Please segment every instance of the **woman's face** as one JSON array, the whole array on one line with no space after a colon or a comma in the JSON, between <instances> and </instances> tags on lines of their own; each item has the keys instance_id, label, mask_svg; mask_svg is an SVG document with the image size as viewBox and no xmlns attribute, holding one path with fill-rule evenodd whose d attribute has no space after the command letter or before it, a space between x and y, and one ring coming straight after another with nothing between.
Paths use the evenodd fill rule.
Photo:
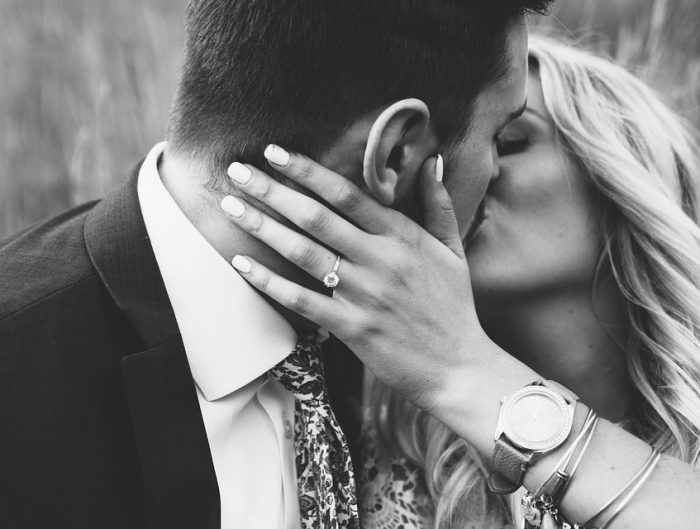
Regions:
<instances>
[{"instance_id":1,"label":"woman's face","mask_svg":"<svg viewBox=\"0 0 700 529\"><path fill-rule=\"evenodd\" d=\"M465 242L477 303L529 301L566 289L581 287L589 289L599 253L599 244L595 214L593 189L566 151L557 141L553 124L545 109L541 85L538 76L531 73L529 78L528 105L525 113L506 127L500 135L498 144L499 170L491 182L483 203Z\"/></svg>"}]
</instances>

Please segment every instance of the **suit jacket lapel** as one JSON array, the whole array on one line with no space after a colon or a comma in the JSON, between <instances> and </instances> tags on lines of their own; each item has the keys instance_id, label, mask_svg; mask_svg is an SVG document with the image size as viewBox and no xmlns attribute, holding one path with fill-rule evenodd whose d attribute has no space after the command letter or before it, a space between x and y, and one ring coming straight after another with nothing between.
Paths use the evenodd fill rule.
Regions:
<instances>
[{"instance_id":1,"label":"suit jacket lapel","mask_svg":"<svg viewBox=\"0 0 700 529\"><path fill-rule=\"evenodd\" d=\"M144 351L124 355L122 369L142 471L150 528L187 528L218 529L220 525L220 499L214 469L193 381L175 317L152 250L140 210L136 187L138 172L136 168L126 186L97 205L88 217L85 227L85 242L94 265L115 303L123 310L146 344Z\"/></svg>"}]
</instances>

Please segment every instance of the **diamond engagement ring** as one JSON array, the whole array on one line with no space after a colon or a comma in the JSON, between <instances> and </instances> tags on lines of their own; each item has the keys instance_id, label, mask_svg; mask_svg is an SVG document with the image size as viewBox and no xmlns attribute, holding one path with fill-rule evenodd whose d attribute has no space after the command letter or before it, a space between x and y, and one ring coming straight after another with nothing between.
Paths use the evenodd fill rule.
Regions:
<instances>
[{"instance_id":1,"label":"diamond engagement ring","mask_svg":"<svg viewBox=\"0 0 700 529\"><path fill-rule=\"evenodd\" d=\"M339 285L340 279L337 273L342 258L338 255L336 259L335 263L332 269L323 279L324 284L327 288L334 289Z\"/></svg>"}]
</instances>

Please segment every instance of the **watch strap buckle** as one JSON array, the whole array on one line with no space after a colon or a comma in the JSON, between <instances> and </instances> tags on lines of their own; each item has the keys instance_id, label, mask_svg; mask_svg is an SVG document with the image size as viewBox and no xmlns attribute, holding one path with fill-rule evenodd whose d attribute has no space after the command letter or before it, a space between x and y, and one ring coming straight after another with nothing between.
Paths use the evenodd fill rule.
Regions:
<instances>
[{"instance_id":1,"label":"watch strap buckle","mask_svg":"<svg viewBox=\"0 0 700 529\"><path fill-rule=\"evenodd\" d=\"M510 494L518 490L520 486L513 483L497 472L492 472L487 479L487 484L490 491L498 495Z\"/></svg>"}]
</instances>

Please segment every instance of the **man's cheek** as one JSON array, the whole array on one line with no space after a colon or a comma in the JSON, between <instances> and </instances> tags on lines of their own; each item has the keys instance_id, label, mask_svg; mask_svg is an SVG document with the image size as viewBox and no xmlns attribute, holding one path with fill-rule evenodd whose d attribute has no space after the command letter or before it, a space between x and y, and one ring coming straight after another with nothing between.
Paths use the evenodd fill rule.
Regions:
<instances>
[{"instance_id":1,"label":"man's cheek","mask_svg":"<svg viewBox=\"0 0 700 529\"><path fill-rule=\"evenodd\" d=\"M470 213L471 207L467 202L468 196L458 196L452 195L453 199L453 204L460 234L463 238L465 236L469 226L473 214Z\"/></svg>"},{"instance_id":2,"label":"man's cheek","mask_svg":"<svg viewBox=\"0 0 700 529\"><path fill-rule=\"evenodd\" d=\"M473 218L486 190L486 186L477 185L473 185L458 188L460 189L450 189L451 186L448 186L448 191L451 195L461 237L465 237Z\"/></svg>"}]
</instances>

